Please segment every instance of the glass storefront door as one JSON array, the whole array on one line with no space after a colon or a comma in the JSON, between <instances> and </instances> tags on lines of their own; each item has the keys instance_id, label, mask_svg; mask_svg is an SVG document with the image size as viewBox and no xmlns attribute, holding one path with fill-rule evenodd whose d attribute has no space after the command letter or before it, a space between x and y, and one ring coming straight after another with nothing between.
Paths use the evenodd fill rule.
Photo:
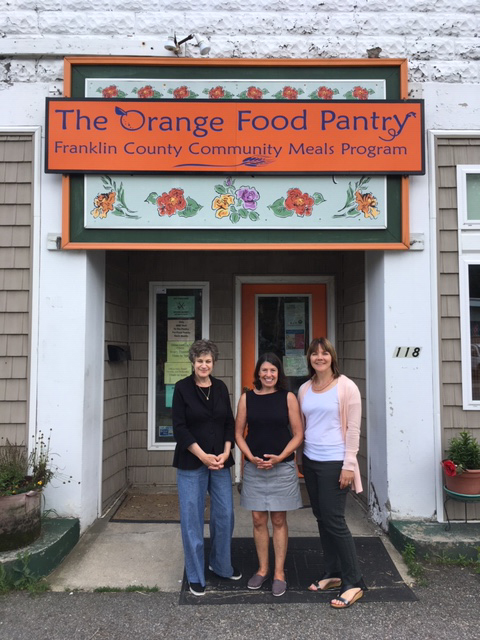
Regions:
<instances>
[{"instance_id":1,"label":"glass storefront door","mask_svg":"<svg viewBox=\"0 0 480 640\"><path fill-rule=\"evenodd\" d=\"M308 377L306 354L311 339L327 335L327 299L326 284L311 283L307 284L300 282L289 284L243 284L242 289L242 388L252 388L254 367L259 356L267 352L273 352L282 360L290 391L296 393L299 387Z\"/></svg>"}]
</instances>

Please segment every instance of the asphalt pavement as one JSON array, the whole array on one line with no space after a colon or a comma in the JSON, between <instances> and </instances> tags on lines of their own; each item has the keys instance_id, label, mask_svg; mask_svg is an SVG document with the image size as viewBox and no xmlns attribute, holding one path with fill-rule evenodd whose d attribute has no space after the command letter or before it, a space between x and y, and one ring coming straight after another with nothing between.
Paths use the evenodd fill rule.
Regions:
<instances>
[{"instance_id":1,"label":"asphalt pavement","mask_svg":"<svg viewBox=\"0 0 480 640\"><path fill-rule=\"evenodd\" d=\"M480 637L480 576L468 569L427 565L425 572L428 586L413 586L418 602L370 602L361 600L348 610L335 610L329 607L327 594L320 594L317 603L292 604L278 598L267 604L213 604L199 606L179 603L183 568L183 556L178 523L163 524L115 523L105 519L96 523L82 538L73 551L48 579L52 591L34 597L22 591L0 596L0 640L184 640L220 639L303 640L391 640L475 640ZM357 502L350 498L347 509L347 520L354 536L379 536L404 580L411 584L401 557L384 534L373 525ZM316 530L316 523L309 509L302 509L289 516L290 537L312 536ZM237 506L239 496L235 495L236 509L235 537L251 536L251 515ZM158 586L159 592L93 592L98 587L130 587L135 585Z\"/></svg>"},{"instance_id":2,"label":"asphalt pavement","mask_svg":"<svg viewBox=\"0 0 480 640\"><path fill-rule=\"evenodd\" d=\"M124 593L48 592L35 597L18 591L0 597L0 637L4 640L187 640L217 639L308 640L336 639L349 640L453 640L473 640L479 637L480 623L480 577L467 568L427 566L426 573L428 586L413 587L419 601L408 603L368 603L360 601L348 610L333 610L324 599L315 604L285 604L281 602L270 604L196 606L180 605L178 593Z\"/></svg>"}]
</instances>

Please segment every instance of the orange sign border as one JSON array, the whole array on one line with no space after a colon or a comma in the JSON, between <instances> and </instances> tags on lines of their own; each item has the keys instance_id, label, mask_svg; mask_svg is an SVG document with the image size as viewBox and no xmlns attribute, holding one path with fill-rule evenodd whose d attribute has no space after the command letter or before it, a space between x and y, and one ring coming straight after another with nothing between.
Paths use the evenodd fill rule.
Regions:
<instances>
[{"instance_id":1,"label":"orange sign border","mask_svg":"<svg viewBox=\"0 0 480 640\"><path fill-rule=\"evenodd\" d=\"M222 251L238 250L247 251L255 251L296 250L300 251L323 250L333 251L350 250L409 250L409 178L405 176L401 178L402 198L402 212L401 216L402 232L401 241L392 243L285 243L280 244L258 243L226 243L222 244L210 243L104 243L70 242L70 176L62 175L62 249L75 250L97 249L102 250L158 250L173 251L188 250L203 251L207 250ZM106 57L72 56L64 58L64 97L72 97L72 70L75 65L99 65L120 66L124 65L155 66L230 67L240 66L249 67L274 67L278 66L289 67L395 67L399 68L400 99L408 99L408 65L406 59L267 59L200 59L160 57Z\"/></svg>"}]
</instances>

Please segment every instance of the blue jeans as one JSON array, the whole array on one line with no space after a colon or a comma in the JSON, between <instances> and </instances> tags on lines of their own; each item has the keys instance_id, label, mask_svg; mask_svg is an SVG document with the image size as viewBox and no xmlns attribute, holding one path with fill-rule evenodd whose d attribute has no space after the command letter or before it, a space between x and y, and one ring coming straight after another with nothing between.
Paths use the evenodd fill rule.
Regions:
<instances>
[{"instance_id":1,"label":"blue jeans","mask_svg":"<svg viewBox=\"0 0 480 640\"><path fill-rule=\"evenodd\" d=\"M210 470L203 464L200 468L193 470L187 470L177 469L177 482L180 511L181 529L185 560L185 568L188 582L205 585L204 536L204 516L207 491L210 495L210 536L211 544L209 560L209 564L216 574L226 578L232 576L233 572L231 561L231 541L234 525L232 486L230 470L225 468L220 470Z\"/></svg>"}]
</instances>

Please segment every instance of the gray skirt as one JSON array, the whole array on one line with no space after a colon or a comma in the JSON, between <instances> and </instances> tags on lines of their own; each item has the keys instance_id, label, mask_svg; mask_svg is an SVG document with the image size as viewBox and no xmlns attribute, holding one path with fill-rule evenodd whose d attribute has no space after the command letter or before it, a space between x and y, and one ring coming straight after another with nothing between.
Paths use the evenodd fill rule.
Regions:
<instances>
[{"instance_id":1,"label":"gray skirt","mask_svg":"<svg viewBox=\"0 0 480 640\"><path fill-rule=\"evenodd\" d=\"M272 469L268 470L257 469L255 465L246 460L244 468L240 505L248 510L257 511L286 511L298 509L303 506L295 464L293 460L276 464Z\"/></svg>"}]
</instances>

